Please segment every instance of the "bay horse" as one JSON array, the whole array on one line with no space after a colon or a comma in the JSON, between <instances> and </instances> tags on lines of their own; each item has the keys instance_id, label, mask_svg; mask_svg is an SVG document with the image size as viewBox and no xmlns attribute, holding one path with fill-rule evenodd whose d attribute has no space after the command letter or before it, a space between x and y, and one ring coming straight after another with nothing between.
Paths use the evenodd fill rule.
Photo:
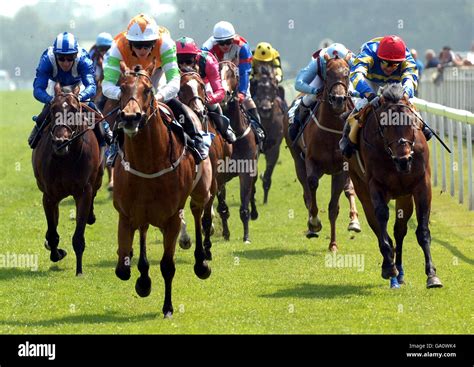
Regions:
<instances>
[{"instance_id":1,"label":"bay horse","mask_svg":"<svg viewBox=\"0 0 474 367\"><path fill-rule=\"evenodd\" d=\"M297 176L304 190L304 199L307 210L308 208L307 238L318 237L318 233L322 228L322 224L318 216L318 207L316 197L319 181L323 174L331 175L331 197L328 208L331 231L329 251L337 251L336 232L336 222L339 212L339 199L343 189L350 204L350 222L348 230L360 233L360 225L358 219L358 214L355 203L355 194L349 175L347 163L344 165L342 154L339 148L339 143L342 133L344 122L340 115L351 110L353 106L352 101L348 94L349 90L349 56L343 59L339 58L330 59L326 54L326 77L321 99L316 105L315 109L310 113L310 119L298 141L294 145L288 134L288 115L285 116L285 138L293 158L295 165Z\"/></svg>"},{"instance_id":2,"label":"bay horse","mask_svg":"<svg viewBox=\"0 0 474 367\"><path fill-rule=\"evenodd\" d=\"M160 265L165 284L165 296L162 310L165 318L171 317L173 312L172 299L172 282L175 272L174 256L178 235L180 231L182 211L188 197L191 196L191 209L195 223L196 241L194 255L195 259L194 272L201 280L210 277L211 269L204 257L201 229L201 218L204 207L209 199L209 191L211 183L211 167L208 159L197 166L193 157L182 142L163 121L159 112L161 108L168 108L163 104L158 104L154 96L151 78L154 68L154 62L145 70L139 64L130 71L122 61L120 65L122 75L120 85L122 92L120 99L119 127L124 130L124 142L114 165L114 180L113 201L115 209L119 212L118 235L118 260L115 272L120 279L127 280L131 277L131 259L134 233L138 229L140 237L140 254L138 262L139 277L134 288L140 297L147 297L151 291L151 280L149 276L149 264L146 253L146 241L147 231L150 225L157 227L162 231L164 250Z\"/></svg>"},{"instance_id":3,"label":"bay horse","mask_svg":"<svg viewBox=\"0 0 474 367\"><path fill-rule=\"evenodd\" d=\"M225 184L233 178L238 176L240 181L240 198L241 202L240 211L240 218L243 224L244 231L243 240L246 244L250 244L249 227L249 219L255 220L258 218L258 214L255 202L255 187L257 176L258 147L257 147L255 134L251 128L249 119L239 101L238 94L239 77L237 68L232 61L226 61L219 62L220 73L223 86L226 92L226 95L221 105L223 112L230 120L231 126L236 135L237 139L233 144L233 148L230 160L226 160L219 170L218 181L219 186L217 195L218 199L218 205L217 209L222 221L223 230L222 234L225 240L229 240L230 234L228 223L228 219L230 215L228 206L226 202L226 189ZM249 211L249 203L251 207Z\"/></svg>"},{"instance_id":4,"label":"bay horse","mask_svg":"<svg viewBox=\"0 0 474 367\"><path fill-rule=\"evenodd\" d=\"M436 269L431 258L430 247L431 239L429 227L429 221L431 205L431 174L428 145L421 129L423 122L406 97L400 84L391 84L384 88L380 106L375 110L369 106L366 119L359 135L359 150L349 161L350 174L358 197L362 203L369 225L377 237L380 250L383 257L382 270L382 278L391 280L391 288L398 288L404 281L404 272L402 264L402 251L403 241L407 231L407 223L412 215L415 204L418 224L416 231L417 240L424 253L428 288L442 287L442 283L436 274ZM396 200L396 216L394 230L396 249L394 254L393 242L387 231L389 213L388 202L392 199ZM398 122L393 120L396 115Z\"/></svg>"},{"instance_id":5,"label":"bay horse","mask_svg":"<svg viewBox=\"0 0 474 367\"><path fill-rule=\"evenodd\" d=\"M286 111L283 103L278 93L278 86L272 67L265 65L260 65L257 72L260 77L254 84L254 91L252 91L252 95L255 101L266 135L265 141L263 147L263 153L266 159L266 167L265 171L261 177L263 185L264 196L263 203L267 204L268 200L268 196L272 181L271 178L279 157L280 151L280 146L283 139L283 121Z\"/></svg>"},{"instance_id":6,"label":"bay horse","mask_svg":"<svg viewBox=\"0 0 474 367\"><path fill-rule=\"evenodd\" d=\"M60 239L57 229L59 218L59 203L68 196L73 196L76 207L76 226L72 241L73 246L76 256L76 276L82 275L82 259L85 246L85 240L84 236L86 224L92 225L95 221L93 201L102 183L103 170L99 145L92 129L89 129L87 121L84 117L83 108L78 96L80 90L79 86L62 88L57 82L54 89L55 96L52 102L48 125L46 127L47 132L32 153L32 165L38 188L43 192L43 206L47 222L47 230L45 238L45 246L50 252L50 260L57 263L67 255L66 251L58 247ZM76 135L88 129L81 137L71 141Z\"/></svg>"},{"instance_id":7,"label":"bay horse","mask_svg":"<svg viewBox=\"0 0 474 367\"><path fill-rule=\"evenodd\" d=\"M218 164L225 161L226 157L230 158L232 154L232 144L227 143L217 130L209 116L206 105L207 96L205 84L197 71L188 66L182 68L180 90L178 96L181 101L192 109L195 114L200 118L204 130L215 135L210 148L209 157L212 167L212 183L210 191L211 195L203 213L202 223L204 234L204 245L206 260L212 260L212 255L210 250L212 246L211 239L213 228L212 222L213 220L213 203L219 187L223 186L221 180L218 180ZM183 224L179 242L180 247L186 249L190 247L190 239L186 232L186 228Z\"/></svg>"}]
</instances>

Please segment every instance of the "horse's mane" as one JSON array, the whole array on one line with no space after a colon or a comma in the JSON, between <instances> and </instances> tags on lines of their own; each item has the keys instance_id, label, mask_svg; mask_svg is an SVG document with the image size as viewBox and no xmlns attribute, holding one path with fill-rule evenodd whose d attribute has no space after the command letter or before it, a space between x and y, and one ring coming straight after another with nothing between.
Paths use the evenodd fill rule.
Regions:
<instances>
[{"instance_id":1,"label":"horse's mane","mask_svg":"<svg viewBox=\"0 0 474 367\"><path fill-rule=\"evenodd\" d=\"M395 103L399 102L403 97L404 91L403 86L399 83L392 83L383 88L382 95L385 100L385 101Z\"/></svg>"},{"instance_id":2,"label":"horse's mane","mask_svg":"<svg viewBox=\"0 0 474 367\"><path fill-rule=\"evenodd\" d=\"M73 93L74 89L76 86L77 85L73 85L69 86L61 86L61 91L64 93Z\"/></svg>"},{"instance_id":3,"label":"horse's mane","mask_svg":"<svg viewBox=\"0 0 474 367\"><path fill-rule=\"evenodd\" d=\"M189 66L183 66L182 65L181 70L183 73L194 72L195 74L196 70L195 69Z\"/></svg>"}]
</instances>

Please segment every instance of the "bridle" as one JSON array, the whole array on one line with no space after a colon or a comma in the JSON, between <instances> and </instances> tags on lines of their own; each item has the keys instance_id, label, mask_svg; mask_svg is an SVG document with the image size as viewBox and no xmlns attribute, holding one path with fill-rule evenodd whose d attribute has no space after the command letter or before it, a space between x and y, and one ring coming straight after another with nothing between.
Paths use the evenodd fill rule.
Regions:
<instances>
[{"instance_id":1,"label":"bridle","mask_svg":"<svg viewBox=\"0 0 474 367\"><path fill-rule=\"evenodd\" d=\"M395 139L389 142L385 136L384 131L385 125L381 124L376 111L372 109L377 125L379 135L382 139L384 146L385 151L388 153L392 160L397 160L398 158L393 152L391 146L396 143L396 147L408 145L410 146L410 152L409 157L413 158L414 153L415 139L415 129L412 125L413 138L410 140L403 138ZM406 108L413 113L414 116L422 122L423 122L416 112L408 105L401 103L394 103L389 106L398 106L404 108Z\"/></svg>"},{"instance_id":2,"label":"bridle","mask_svg":"<svg viewBox=\"0 0 474 367\"><path fill-rule=\"evenodd\" d=\"M221 102L224 107L228 105L230 103L234 102L238 95L238 88L237 88L231 92L226 91L226 98ZM238 79L239 81L237 69L233 62L232 62L228 60L224 60L219 62L219 70L221 70L221 65L228 65L229 69L229 70L233 72L237 80L237 86L238 84Z\"/></svg>"},{"instance_id":3,"label":"bridle","mask_svg":"<svg viewBox=\"0 0 474 367\"><path fill-rule=\"evenodd\" d=\"M323 99L321 100L322 102L326 101L333 107L336 102L337 102L339 98L343 98L342 102L345 103L348 97L349 98L350 97L349 88L349 75L347 75L347 77L343 80L345 81L339 80L338 80L331 84L327 90L327 101L326 98L323 93ZM338 85L342 85L343 86L345 90L345 94L341 96L342 95L336 95L332 94L333 89ZM345 59L343 59L346 63L349 67L349 65ZM325 82L325 90L326 88L326 80Z\"/></svg>"},{"instance_id":4,"label":"bridle","mask_svg":"<svg viewBox=\"0 0 474 367\"><path fill-rule=\"evenodd\" d=\"M191 96L187 101L182 100L183 103L189 106L192 101L197 100L201 101L205 106L207 102L207 96L205 90L205 85L199 73L192 71L188 71L190 72L183 72L181 75L182 81L184 77L189 76L191 80L192 79L196 80L204 90L205 98L202 98L199 94ZM182 85L184 84L183 82Z\"/></svg>"},{"instance_id":5,"label":"bridle","mask_svg":"<svg viewBox=\"0 0 474 367\"><path fill-rule=\"evenodd\" d=\"M71 133L70 138L67 140L70 140L81 131L79 130L73 130L68 123L55 123L57 122L53 123L50 130L50 134L52 139L55 139L54 132L58 127L63 127ZM55 99L58 97L64 97L71 96L77 100L79 107L79 116L81 121L82 121L83 113L82 105L79 99L78 95L75 94L71 92L66 93L62 92L64 93L56 94ZM52 114L53 112L51 109L49 113L50 115L50 121L54 121Z\"/></svg>"},{"instance_id":6,"label":"bridle","mask_svg":"<svg viewBox=\"0 0 474 367\"><path fill-rule=\"evenodd\" d=\"M140 109L140 114L141 118L138 127L140 129L147 125L153 115L155 115L158 110L154 103L155 99L152 87L148 93L151 93L150 103L147 110L148 112L153 111L151 113L144 112L142 107L137 98L138 88L138 82L141 77L145 77L152 84L153 84L150 76L143 70L137 71L127 71L122 75L127 76L134 76L136 79L133 88L132 95L123 106L121 97L119 104L118 116L120 116L124 108L132 101L136 102ZM119 127L123 127L123 121L120 121Z\"/></svg>"}]
</instances>

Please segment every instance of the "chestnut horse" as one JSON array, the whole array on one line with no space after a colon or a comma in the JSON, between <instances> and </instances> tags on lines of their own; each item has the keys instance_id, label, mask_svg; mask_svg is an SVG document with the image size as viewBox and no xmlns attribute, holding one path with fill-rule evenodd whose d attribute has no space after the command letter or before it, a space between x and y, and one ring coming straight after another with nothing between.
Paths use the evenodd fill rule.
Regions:
<instances>
[{"instance_id":1,"label":"chestnut horse","mask_svg":"<svg viewBox=\"0 0 474 367\"><path fill-rule=\"evenodd\" d=\"M122 93L120 99L119 128L124 129L124 143L114 166L114 183L113 198L114 206L119 213L118 234L118 261L115 274L122 280L128 280L131 275L131 260L134 233L138 229L140 236L140 256L138 262L139 277L135 287L137 294L142 297L149 296L151 289L151 280L149 276L149 264L146 253L146 235L150 224L162 230L164 250L160 265L165 284L165 296L162 310L165 317L171 317L173 312L172 299L172 282L175 271L174 257L177 238L180 231L182 211L188 197L191 196L191 209L195 222L196 235L194 272L201 280L210 277L211 270L204 257L201 230L201 218L204 207L209 199L209 191L211 183L211 166L207 158L197 167L193 156L187 150L185 146L162 120L159 111L166 105L159 105L154 96L151 76L153 72L154 62L145 71L139 64L131 71L121 62L122 76L120 86Z\"/></svg>"},{"instance_id":2,"label":"chestnut horse","mask_svg":"<svg viewBox=\"0 0 474 367\"><path fill-rule=\"evenodd\" d=\"M207 96L205 86L199 74L191 68L187 67L182 69L179 97L182 102L190 107L193 111L200 119L203 126L204 130L209 132L215 135L210 148L209 155L212 167L212 174L211 197L204 211L202 222L204 234L204 245L206 260L212 260L211 250L212 245L211 241L213 213L213 202L219 188L224 183L219 179L218 166L219 162L224 162L226 157L231 157L232 153L232 145L226 142L215 127L207 112L206 101ZM185 232L185 225L183 225L181 236L179 242L180 246L185 249L190 247L190 238Z\"/></svg>"},{"instance_id":3,"label":"chestnut horse","mask_svg":"<svg viewBox=\"0 0 474 367\"><path fill-rule=\"evenodd\" d=\"M238 90L239 80L237 67L230 61L223 61L219 63L222 83L227 95L221 105L224 113L230 120L231 126L236 135L237 139L233 144L232 157L221 165L219 170L218 181L221 185L218 188L218 205L217 209L222 221L224 239L229 240L230 236L230 232L228 227L229 209L226 202L226 190L225 183L237 176L240 178L240 198L241 202L240 211L240 216L244 229L243 241L250 245L249 228L249 219L256 220L258 217L255 201L255 185L257 178L257 171L258 149L254 132L251 128L247 115L244 111L239 101L238 94ZM249 209L249 202L251 206L251 212Z\"/></svg>"},{"instance_id":4,"label":"chestnut horse","mask_svg":"<svg viewBox=\"0 0 474 367\"><path fill-rule=\"evenodd\" d=\"M318 112L313 111L303 133L294 145L288 134L288 114L285 118L285 135L286 141L294 160L297 176L304 190L304 200L309 214L307 238L318 237L318 233L323 228L318 215L318 209L316 197L316 192L319 185L319 181L323 174L331 175L331 197L328 209L331 231L329 250L337 252L336 233L336 222L339 212L339 199L343 189L350 204L350 223L348 229L360 233L360 227L355 202L355 194L349 176L348 167L344 167L342 154L339 148L339 143L342 133L344 122L340 115L345 112L349 111L354 107L348 94L349 90L349 67L348 58L327 59L326 70L326 78L321 99L315 108Z\"/></svg>"},{"instance_id":5,"label":"chestnut horse","mask_svg":"<svg viewBox=\"0 0 474 367\"><path fill-rule=\"evenodd\" d=\"M380 251L383 257L382 270L382 277L386 279L391 278L391 286L397 288L403 281L404 273L402 263L402 252L403 240L407 232L407 223L412 215L415 203L418 225L416 231L417 240L424 253L428 288L441 287L442 283L436 274L436 269L431 258L430 247L431 239L429 225L431 202L431 175L428 144L420 128L423 122L404 95L403 89L400 84L391 84L384 89L380 107L375 110L369 105L366 121L359 135L359 151L350 160L350 174L357 194L363 206L369 224L378 239ZM396 243L396 254L394 254L393 242L387 231L389 213L388 202L392 199L396 199L396 217L394 229L394 235ZM396 116L398 121L391 120Z\"/></svg>"},{"instance_id":6,"label":"chestnut horse","mask_svg":"<svg viewBox=\"0 0 474 367\"><path fill-rule=\"evenodd\" d=\"M280 146L283 139L283 121L286 111L283 103L278 94L278 85L272 68L262 64L257 72L260 77L254 84L255 89L252 93L266 134L265 142L263 148L263 153L266 159L266 167L265 171L261 177L263 184L264 197L263 202L265 205L268 201L268 196L272 181L271 178L279 157L280 151Z\"/></svg>"},{"instance_id":7,"label":"chestnut horse","mask_svg":"<svg viewBox=\"0 0 474 367\"><path fill-rule=\"evenodd\" d=\"M72 88L68 87L61 88L57 82L54 89L55 95L51 105L50 120L46 128L47 132L32 153L32 164L38 187L43 193L43 205L48 227L45 238L45 246L50 252L51 261L56 262L64 258L67 254L65 250L58 248L60 238L57 229L59 218L59 202L72 194L76 205L76 226L72 241L73 246L76 256L76 275L82 275L82 258L85 247L85 240L84 235L86 224L93 224L95 220L93 201L102 183L103 170L99 145L92 129L88 129L87 120L84 117L82 106L79 100L79 87ZM75 136L87 129L81 137L71 141Z\"/></svg>"}]
</instances>

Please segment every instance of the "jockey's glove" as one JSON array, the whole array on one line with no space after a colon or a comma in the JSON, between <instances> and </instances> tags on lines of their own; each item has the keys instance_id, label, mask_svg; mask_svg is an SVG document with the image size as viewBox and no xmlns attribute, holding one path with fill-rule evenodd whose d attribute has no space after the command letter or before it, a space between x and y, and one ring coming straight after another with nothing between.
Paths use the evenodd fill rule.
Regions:
<instances>
[{"instance_id":1,"label":"jockey's glove","mask_svg":"<svg viewBox=\"0 0 474 367\"><path fill-rule=\"evenodd\" d=\"M381 97L377 96L375 97L371 100L370 100L369 104L370 103L374 109L377 109L380 105L380 98Z\"/></svg>"}]
</instances>

